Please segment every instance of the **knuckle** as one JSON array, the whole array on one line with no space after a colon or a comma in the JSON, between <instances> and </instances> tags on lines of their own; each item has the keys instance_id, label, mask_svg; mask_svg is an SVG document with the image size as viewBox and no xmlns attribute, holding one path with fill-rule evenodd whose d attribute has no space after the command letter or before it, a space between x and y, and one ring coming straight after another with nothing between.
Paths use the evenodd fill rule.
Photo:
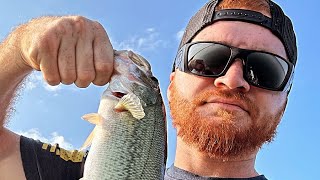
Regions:
<instances>
[{"instance_id":1,"label":"knuckle","mask_svg":"<svg viewBox=\"0 0 320 180\"><path fill-rule=\"evenodd\" d=\"M53 26L52 31L57 37L60 37L65 35L71 30L69 30L70 28L67 22L65 21L67 20L60 20Z\"/></svg>"},{"instance_id":2,"label":"knuckle","mask_svg":"<svg viewBox=\"0 0 320 180\"><path fill-rule=\"evenodd\" d=\"M58 44L58 40L57 42L56 37L51 31L46 33L40 38L39 38L37 47L35 48L39 49L36 51L44 51L47 55L52 56L54 56L56 53L59 45Z\"/></svg>"},{"instance_id":3,"label":"knuckle","mask_svg":"<svg viewBox=\"0 0 320 180\"><path fill-rule=\"evenodd\" d=\"M103 86L109 82L110 78L104 77L106 79L98 79L93 81L93 84L99 86Z\"/></svg>"},{"instance_id":4,"label":"knuckle","mask_svg":"<svg viewBox=\"0 0 320 180\"><path fill-rule=\"evenodd\" d=\"M73 16L74 22L80 24L80 25L84 25L86 22L87 20L88 19L82 16Z\"/></svg>"},{"instance_id":5,"label":"knuckle","mask_svg":"<svg viewBox=\"0 0 320 180\"><path fill-rule=\"evenodd\" d=\"M85 30L87 19L82 16L74 16L72 25L74 32L79 34L80 33L84 31L85 31Z\"/></svg>"},{"instance_id":6,"label":"knuckle","mask_svg":"<svg viewBox=\"0 0 320 180\"><path fill-rule=\"evenodd\" d=\"M52 26L54 26L53 30L54 29L58 37L59 36L70 35L78 34L82 32L85 26L87 19L81 16L69 16L57 20L55 24Z\"/></svg>"},{"instance_id":7,"label":"knuckle","mask_svg":"<svg viewBox=\"0 0 320 180\"><path fill-rule=\"evenodd\" d=\"M65 85L69 85L75 82L73 81L62 80L62 82L61 83Z\"/></svg>"},{"instance_id":8,"label":"knuckle","mask_svg":"<svg viewBox=\"0 0 320 180\"><path fill-rule=\"evenodd\" d=\"M106 72L111 71L112 68L112 64L107 62L104 62L96 61L95 65L96 64L95 68L97 72Z\"/></svg>"},{"instance_id":9,"label":"knuckle","mask_svg":"<svg viewBox=\"0 0 320 180\"><path fill-rule=\"evenodd\" d=\"M105 39L107 36L108 38L107 33L102 24L101 24L97 21L93 21L92 24L92 32L93 30L96 37L97 35L97 37Z\"/></svg>"},{"instance_id":10,"label":"knuckle","mask_svg":"<svg viewBox=\"0 0 320 180\"><path fill-rule=\"evenodd\" d=\"M73 16L74 21L80 23L84 24L87 20L88 19L82 16Z\"/></svg>"},{"instance_id":11,"label":"knuckle","mask_svg":"<svg viewBox=\"0 0 320 180\"><path fill-rule=\"evenodd\" d=\"M104 62L97 62L95 67L96 73L97 74L96 78L93 82L93 84L100 86L102 86L109 82L112 74L113 68L113 67L112 63Z\"/></svg>"},{"instance_id":12,"label":"knuckle","mask_svg":"<svg viewBox=\"0 0 320 180\"><path fill-rule=\"evenodd\" d=\"M85 88L89 86L90 84L90 82L77 81L76 80L75 85L80 88Z\"/></svg>"},{"instance_id":13,"label":"knuckle","mask_svg":"<svg viewBox=\"0 0 320 180\"><path fill-rule=\"evenodd\" d=\"M60 79L56 77L47 77L46 80L49 85L54 86L61 84L60 83Z\"/></svg>"},{"instance_id":14,"label":"knuckle","mask_svg":"<svg viewBox=\"0 0 320 180\"><path fill-rule=\"evenodd\" d=\"M94 71L84 71L80 73L79 73L77 78L77 82L79 79L79 81L84 82L90 82L94 80L95 76L93 72Z\"/></svg>"},{"instance_id":15,"label":"knuckle","mask_svg":"<svg viewBox=\"0 0 320 180\"><path fill-rule=\"evenodd\" d=\"M90 85L88 83L88 85L75 83L75 85L79 88L86 88Z\"/></svg>"},{"instance_id":16,"label":"knuckle","mask_svg":"<svg viewBox=\"0 0 320 180\"><path fill-rule=\"evenodd\" d=\"M64 84L68 85L74 83L76 79L76 75L74 73L70 73L65 75L61 78L61 82Z\"/></svg>"},{"instance_id":17,"label":"knuckle","mask_svg":"<svg viewBox=\"0 0 320 180\"><path fill-rule=\"evenodd\" d=\"M100 29L104 31L104 28L101 23L97 21L93 21L93 25L96 29Z\"/></svg>"}]
</instances>

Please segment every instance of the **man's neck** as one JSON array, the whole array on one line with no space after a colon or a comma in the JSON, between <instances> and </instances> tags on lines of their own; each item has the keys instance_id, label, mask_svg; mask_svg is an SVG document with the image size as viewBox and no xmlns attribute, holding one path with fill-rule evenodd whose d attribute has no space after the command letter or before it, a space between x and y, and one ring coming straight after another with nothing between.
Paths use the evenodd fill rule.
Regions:
<instances>
[{"instance_id":1,"label":"man's neck","mask_svg":"<svg viewBox=\"0 0 320 180\"><path fill-rule=\"evenodd\" d=\"M177 140L177 144L176 155L174 165L179 168L187 171L201 176L212 177L218 177L241 178L245 178L254 177L260 175L256 171L254 167L255 162L256 152L246 156L231 158L227 160L211 158L203 153L199 152L196 148L192 147L185 143L182 139L178 137Z\"/></svg>"}]
</instances>

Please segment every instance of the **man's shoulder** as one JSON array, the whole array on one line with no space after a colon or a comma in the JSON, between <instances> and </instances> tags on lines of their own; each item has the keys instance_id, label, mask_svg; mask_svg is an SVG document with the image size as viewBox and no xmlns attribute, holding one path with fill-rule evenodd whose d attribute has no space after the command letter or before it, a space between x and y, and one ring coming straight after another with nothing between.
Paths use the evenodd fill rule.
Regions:
<instances>
[{"instance_id":1,"label":"man's shoulder","mask_svg":"<svg viewBox=\"0 0 320 180\"><path fill-rule=\"evenodd\" d=\"M195 175L193 175L193 174L189 172L176 167L173 165L171 166L170 167L166 169L165 178L163 179L168 180L186 179L191 179L193 180Z\"/></svg>"},{"instance_id":2,"label":"man's shoulder","mask_svg":"<svg viewBox=\"0 0 320 180\"><path fill-rule=\"evenodd\" d=\"M223 178L207 177L203 177L192 173L176 167L173 164L172 166L166 169L164 180L202 180L240 180L267 180L267 178L263 175L258 176L250 178Z\"/></svg>"}]
</instances>

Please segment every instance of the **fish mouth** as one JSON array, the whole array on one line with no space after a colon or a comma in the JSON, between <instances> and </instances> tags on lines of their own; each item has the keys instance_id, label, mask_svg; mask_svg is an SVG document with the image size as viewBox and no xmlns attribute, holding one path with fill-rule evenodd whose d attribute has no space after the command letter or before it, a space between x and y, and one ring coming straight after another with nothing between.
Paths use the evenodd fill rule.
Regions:
<instances>
[{"instance_id":1,"label":"fish mouth","mask_svg":"<svg viewBox=\"0 0 320 180\"><path fill-rule=\"evenodd\" d=\"M123 96L127 95L127 93L119 92L111 92L112 95L116 97L121 99Z\"/></svg>"}]
</instances>

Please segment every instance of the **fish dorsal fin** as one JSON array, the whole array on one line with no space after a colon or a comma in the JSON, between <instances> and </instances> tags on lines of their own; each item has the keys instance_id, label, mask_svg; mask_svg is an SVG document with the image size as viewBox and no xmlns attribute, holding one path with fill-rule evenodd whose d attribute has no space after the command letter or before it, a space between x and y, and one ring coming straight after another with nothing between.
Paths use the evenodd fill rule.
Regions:
<instances>
[{"instance_id":1,"label":"fish dorsal fin","mask_svg":"<svg viewBox=\"0 0 320 180\"><path fill-rule=\"evenodd\" d=\"M92 142L93 139L97 130L97 126L95 126L95 127L87 138L83 145L81 146L80 151L84 150L90 146L91 146Z\"/></svg>"},{"instance_id":2,"label":"fish dorsal fin","mask_svg":"<svg viewBox=\"0 0 320 180\"><path fill-rule=\"evenodd\" d=\"M82 119L86 120L91 123L97 125L101 125L104 118L100 115L97 113L89 113L91 114L86 114L82 116Z\"/></svg>"},{"instance_id":3,"label":"fish dorsal fin","mask_svg":"<svg viewBox=\"0 0 320 180\"><path fill-rule=\"evenodd\" d=\"M140 100L135 94L131 93L128 94L123 96L115 107L115 110L119 111L123 111L126 110L130 112L134 118L138 119L142 119L145 115L145 113Z\"/></svg>"}]
</instances>

